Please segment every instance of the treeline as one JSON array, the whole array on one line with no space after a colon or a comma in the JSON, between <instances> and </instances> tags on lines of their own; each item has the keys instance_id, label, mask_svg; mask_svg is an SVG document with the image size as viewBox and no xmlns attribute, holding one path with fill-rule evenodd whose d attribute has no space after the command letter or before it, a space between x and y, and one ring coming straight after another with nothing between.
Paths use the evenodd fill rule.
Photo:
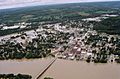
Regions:
<instances>
[{"instance_id":1,"label":"treeline","mask_svg":"<svg viewBox=\"0 0 120 79\"><path fill-rule=\"evenodd\" d=\"M34 21L54 21L59 20L74 19L80 19L81 17L92 16L104 13L118 12L118 10L114 9L113 8L112 10L113 6L117 6L117 8L120 8L119 5L120 3L116 2L110 2L112 3L107 3L109 5L113 4L112 5L112 8L109 6L109 9L106 5L106 3L88 3L80 4L81 3L75 4L67 4L46 6L39 6L31 7L21 8L15 9L5 10L1 11L0 16L0 24L4 23L6 24L8 22L19 22ZM86 15L87 14L89 15Z\"/></svg>"},{"instance_id":2,"label":"treeline","mask_svg":"<svg viewBox=\"0 0 120 79\"><path fill-rule=\"evenodd\" d=\"M32 79L32 76L28 75L20 74L16 75L12 74L0 74L0 79Z\"/></svg>"},{"instance_id":3,"label":"treeline","mask_svg":"<svg viewBox=\"0 0 120 79\"><path fill-rule=\"evenodd\" d=\"M0 31L0 36L9 35L7 34L17 33L30 30L38 28L39 27L35 26L33 27L21 29L20 28L14 29L1 30Z\"/></svg>"},{"instance_id":4,"label":"treeline","mask_svg":"<svg viewBox=\"0 0 120 79\"><path fill-rule=\"evenodd\" d=\"M48 77L43 78L46 79L52 79L54 78Z\"/></svg>"},{"instance_id":5,"label":"treeline","mask_svg":"<svg viewBox=\"0 0 120 79\"><path fill-rule=\"evenodd\" d=\"M47 54L48 56L51 52L51 50L47 49L51 47L48 47L52 45L48 44L47 45L45 44L40 45L40 43L36 48L33 44L35 43L32 42L31 44L30 42L24 50L20 44L8 43L5 44L7 45L1 45L0 48L0 60L16 59L28 58L26 59L34 58L40 58L47 57Z\"/></svg>"},{"instance_id":6,"label":"treeline","mask_svg":"<svg viewBox=\"0 0 120 79\"><path fill-rule=\"evenodd\" d=\"M95 24L93 28L95 30L100 31L98 32L103 32L111 34L120 34L120 16L116 17L112 17L107 19L105 19L103 21L96 23Z\"/></svg>"}]
</instances>

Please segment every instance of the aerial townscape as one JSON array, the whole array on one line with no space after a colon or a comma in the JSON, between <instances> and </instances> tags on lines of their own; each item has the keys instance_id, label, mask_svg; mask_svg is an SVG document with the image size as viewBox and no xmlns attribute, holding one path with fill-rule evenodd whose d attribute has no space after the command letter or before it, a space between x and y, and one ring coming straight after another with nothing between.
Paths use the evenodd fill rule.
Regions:
<instances>
[{"instance_id":1,"label":"aerial townscape","mask_svg":"<svg viewBox=\"0 0 120 79\"><path fill-rule=\"evenodd\" d=\"M49 70L52 66L55 63L59 61L61 62L63 60L65 64L67 61L74 62L78 62L90 64L94 64L101 65L101 64L108 65L115 65L119 66L120 60L120 1L114 1L112 2L101 2L79 3L62 4L54 5L47 5L39 6L27 7L8 9L4 9L0 10L0 79L56 79L59 77L54 78L54 76L49 75L45 75ZM33 64L35 64L35 60L40 61L49 60L50 63L47 63L47 66L41 68L41 72L36 72L38 75L31 76L31 74L18 71L16 71L18 73L10 73L15 71L13 71L12 70L12 62L10 66L10 62L15 61L17 64L13 67L17 67L21 63L27 61L33 61ZM115 79L120 79L120 78L119 74ZM8 66L4 67L4 66L8 64L4 62L9 62ZM11 68L10 71L6 68ZM5 68L5 73L1 71L4 71ZM64 77L67 79L69 78L68 77ZM40 69L37 68L37 70L40 70ZM80 79L79 77L75 78L75 79L79 78ZM70 78L68 79L73 79L74 78ZM110 78L108 79L112 79L114 78ZM118 72L115 73L119 73L120 71ZM63 76L61 79L64 78ZM43 63L39 64L40 65ZM97 77L93 78L94 79Z\"/></svg>"}]
</instances>

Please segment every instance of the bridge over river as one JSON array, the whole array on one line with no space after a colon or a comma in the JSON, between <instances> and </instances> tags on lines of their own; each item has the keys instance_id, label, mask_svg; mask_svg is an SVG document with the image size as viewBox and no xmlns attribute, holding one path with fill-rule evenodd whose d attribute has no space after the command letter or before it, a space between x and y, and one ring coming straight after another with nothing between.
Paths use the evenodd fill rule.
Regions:
<instances>
[{"instance_id":1,"label":"bridge over river","mask_svg":"<svg viewBox=\"0 0 120 79\"><path fill-rule=\"evenodd\" d=\"M42 71L41 71L37 74L35 79L40 79L43 74L51 67L49 66L53 66L51 65L58 59L56 58L54 59L43 68Z\"/></svg>"}]
</instances>

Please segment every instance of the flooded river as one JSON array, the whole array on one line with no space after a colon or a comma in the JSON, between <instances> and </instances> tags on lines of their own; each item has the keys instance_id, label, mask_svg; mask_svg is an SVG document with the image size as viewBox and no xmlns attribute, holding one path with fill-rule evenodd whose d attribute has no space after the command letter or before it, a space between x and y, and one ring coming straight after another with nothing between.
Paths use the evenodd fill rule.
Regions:
<instances>
[{"instance_id":1,"label":"flooded river","mask_svg":"<svg viewBox=\"0 0 120 79\"><path fill-rule=\"evenodd\" d=\"M45 76L52 77L55 79L120 79L120 65L116 64L99 64L89 63L91 64L84 62L77 61L79 62L75 61L61 60L57 60L48 70L42 77L41 79L43 79Z\"/></svg>"},{"instance_id":2,"label":"flooded river","mask_svg":"<svg viewBox=\"0 0 120 79\"><path fill-rule=\"evenodd\" d=\"M48 69L40 79L42 79L47 76L47 77L51 77L55 79L120 79L120 65L113 63L115 64L98 64L90 63L90 64L85 62L79 61L75 61L63 60L57 59L53 65ZM28 74L32 75L33 79L37 76L40 71L47 65L49 65L47 64L53 60L54 59L47 58L49 59L41 59L27 60L17 61L19 60L14 60L0 61L0 73L12 73L16 74L19 73Z\"/></svg>"},{"instance_id":3,"label":"flooded river","mask_svg":"<svg viewBox=\"0 0 120 79\"><path fill-rule=\"evenodd\" d=\"M5 61L7 60L3 61L0 61L0 73L3 74L7 74L11 73L18 74L19 73L32 75L33 79L38 75L38 73L44 69L44 65L45 67L48 63L49 65L49 61L50 62L54 59L49 59L51 58L47 59L36 59L30 60L32 59L28 60L20 60L22 61L18 60L9 60Z\"/></svg>"}]
</instances>

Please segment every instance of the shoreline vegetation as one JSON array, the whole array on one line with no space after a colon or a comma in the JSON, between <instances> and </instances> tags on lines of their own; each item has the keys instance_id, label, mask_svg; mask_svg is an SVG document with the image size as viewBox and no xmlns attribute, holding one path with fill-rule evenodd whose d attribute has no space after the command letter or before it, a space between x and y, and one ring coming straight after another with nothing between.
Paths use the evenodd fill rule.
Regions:
<instances>
[{"instance_id":1,"label":"shoreline vegetation","mask_svg":"<svg viewBox=\"0 0 120 79\"><path fill-rule=\"evenodd\" d=\"M32 79L32 76L31 75L19 74L16 75L12 74L0 74L0 79ZM52 79L54 78L48 77L43 78L46 79Z\"/></svg>"},{"instance_id":2,"label":"shoreline vegetation","mask_svg":"<svg viewBox=\"0 0 120 79\"><path fill-rule=\"evenodd\" d=\"M16 74L18 75L10 74L0 74L0 79L32 79L32 76L23 74Z\"/></svg>"},{"instance_id":3,"label":"shoreline vegetation","mask_svg":"<svg viewBox=\"0 0 120 79\"><path fill-rule=\"evenodd\" d=\"M43 78L46 79L53 79L55 78L48 77Z\"/></svg>"},{"instance_id":4,"label":"shoreline vegetation","mask_svg":"<svg viewBox=\"0 0 120 79\"><path fill-rule=\"evenodd\" d=\"M103 59L100 59L98 58L94 60L91 60L89 57L85 60L81 60L73 59L75 60L67 59L63 59L58 57L57 59L69 61L78 62L84 62L88 63L101 64L99 63L104 64L113 63L111 64L115 63L120 64L120 60L119 59L117 60L116 58L115 62L111 61L113 62ZM36 60L39 59L37 60L41 59L39 60L43 59L47 59L51 58L49 59L53 58L52 59L56 57L46 57L44 58L32 58L28 59L26 58L18 59L14 59L0 60L1 61L16 61L20 62L25 61L31 61Z\"/></svg>"}]
</instances>

